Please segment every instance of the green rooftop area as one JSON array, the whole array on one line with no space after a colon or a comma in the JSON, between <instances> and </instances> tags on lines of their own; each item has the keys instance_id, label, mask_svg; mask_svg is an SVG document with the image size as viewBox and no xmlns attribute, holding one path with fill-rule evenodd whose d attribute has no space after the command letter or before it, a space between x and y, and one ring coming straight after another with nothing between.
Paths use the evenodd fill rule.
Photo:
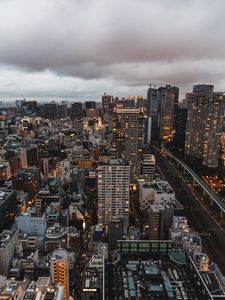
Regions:
<instances>
[{"instance_id":1,"label":"green rooftop area","mask_svg":"<svg viewBox=\"0 0 225 300\"><path fill-rule=\"evenodd\" d=\"M171 251L169 255L170 259L177 263L182 265L187 264L187 259L186 252L184 251Z\"/></svg>"}]
</instances>

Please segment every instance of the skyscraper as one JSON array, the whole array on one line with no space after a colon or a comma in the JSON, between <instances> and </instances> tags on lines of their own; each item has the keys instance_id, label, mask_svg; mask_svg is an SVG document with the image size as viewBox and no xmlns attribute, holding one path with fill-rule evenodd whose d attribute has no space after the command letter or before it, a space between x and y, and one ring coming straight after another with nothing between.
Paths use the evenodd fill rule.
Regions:
<instances>
[{"instance_id":1,"label":"skyscraper","mask_svg":"<svg viewBox=\"0 0 225 300\"><path fill-rule=\"evenodd\" d=\"M130 166L121 160L115 159L111 159L106 163L100 163L98 167L98 223L104 225L108 226L111 219L121 219L123 223L124 232L127 228L129 223L129 201L130 193L129 195L130 179Z\"/></svg>"},{"instance_id":2,"label":"skyscraper","mask_svg":"<svg viewBox=\"0 0 225 300\"><path fill-rule=\"evenodd\" d=\"M188 114L186 134L185 141L185 154L190 157L202 158L203 165L213 168L218 167L219 149L220 145L221 129L223 117L223 113L225 100L223 93L213 93L213 85L198 85L193 87L193 93L189 93L187 97L188 99Z\"/></svg>"},{"instance_id":3,"label":"skyscraper","mask_svg":"<svg viewBox=\"0 0 225 300\"><path fill-rule=\"evenodd\" d=\"M50 263L51 278L53 282L61 284L64 288L64 300L68 300L69 296L69 269L68 254L66 250L64 249L59 248L54 251L51 258Z\"/></svg>"},{"instance_id":4,"label":"skyscraper","mask_svg":"<svg viewBox=\"0 0 225 300\"><path fill-rule=\"evenodd\" d=\"M109 95L108 96L105 92L104 95L102 97L102 108L103 114L111 114L113 110L113 96Z\"/></svg>"},{"instance_id":5,"label":"skyscraper","mask_svg":"<svg viewBox=\"0 0 225 300\"><path fill-rule=\"evenodd\" d=\"M158 141L168 136L171 136L173 132L174 120L174 115L176 106L178 101L179 91L178 87L171 87L169 84L164 87L154 88L150 87L147 93L147 97L149 105L148 114L150 118L151 126L150 124L151 130L151 141Z\"/></svg>"},{"instance_id":6,"label":"skyscraper","mask_svg":"<svg viewBox=\"0 0 225 300\"><path fill-rule=\"evenodd\" d=\"M142 150L144 138L144 115L142 109L137 109L131 108L129 109L116 109L113 116L113 152L116 157L122 159L130 164L131 168L131 182L134 182L139 175L140 171L140 163L142 156Z\"/></svg>"}]
</instances>

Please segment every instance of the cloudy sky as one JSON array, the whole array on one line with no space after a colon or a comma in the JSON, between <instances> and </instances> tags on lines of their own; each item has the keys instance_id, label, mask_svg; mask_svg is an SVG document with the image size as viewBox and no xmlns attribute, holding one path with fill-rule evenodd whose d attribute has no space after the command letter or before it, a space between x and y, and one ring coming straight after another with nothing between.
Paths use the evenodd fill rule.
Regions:
<instances>
[{"instance_id":1,"label":"cloudy sky","mask_svg":"<svg viewBox=\"0 0 225 300\"><path fill-rule=\"evenodd\" d=\"M217 91L225 91L225 0L219 0L46 0L0 0L0 100L24 97L40 99L73 99L78 100L89 99L100 100L102 94L106 92L115 96L138 95L145 95L149 83L158 85L169 84L178 85L181 89L181 97L192 88L194 83L213 83Z\"/></svg>"}]
</instances>

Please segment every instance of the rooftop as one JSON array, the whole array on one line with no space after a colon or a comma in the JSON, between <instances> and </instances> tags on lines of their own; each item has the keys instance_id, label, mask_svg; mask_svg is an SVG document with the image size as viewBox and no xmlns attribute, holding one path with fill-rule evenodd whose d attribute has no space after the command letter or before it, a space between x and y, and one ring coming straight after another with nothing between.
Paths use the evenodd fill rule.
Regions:
<instances>
[{"instance_id":1,"label":"rooftop","mask_svg":"<svg viewBox=\"0 0 225 300\"><path fill-rule=\"evenodd\" d=\"M15 230L3 230L0 235L0 248L6 248L8 244L11 241L12 237L18 232Z\"/></svg>"}]
</instances>

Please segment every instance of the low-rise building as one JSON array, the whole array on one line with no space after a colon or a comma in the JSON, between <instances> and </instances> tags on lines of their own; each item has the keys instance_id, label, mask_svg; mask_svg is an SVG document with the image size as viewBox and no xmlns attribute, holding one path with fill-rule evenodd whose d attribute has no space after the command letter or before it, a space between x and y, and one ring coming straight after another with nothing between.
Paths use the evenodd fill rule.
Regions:
<instances>
[{"instance_id":1,"label":"low-rise building","mask_svg":"<svg viewBox=\"0 0 225 300\"><path fill-rule=\"evenodd\" d=\"M22 213L17 216L16 216L15 220L16 228L21 231L23 232L31 235L44 236L45 232L47 228L46 215L45 213L37 214L36 215L36 211L33 209L29 209L24 213Z\"/></svg>"},{"instance_id":2,"label":"low-rise building","mask_svg":"<svg viewBox=\"0 0 225 300\"><path fill-rule=\"evenodd\" d=\"M0 275L2 275L9 276L9 272L12 260L15 252L16 246L16 244L18 240L18 236L19 232L16 230L3 230L3 231L0 235Z\"/></svg>"}]
</instances>

